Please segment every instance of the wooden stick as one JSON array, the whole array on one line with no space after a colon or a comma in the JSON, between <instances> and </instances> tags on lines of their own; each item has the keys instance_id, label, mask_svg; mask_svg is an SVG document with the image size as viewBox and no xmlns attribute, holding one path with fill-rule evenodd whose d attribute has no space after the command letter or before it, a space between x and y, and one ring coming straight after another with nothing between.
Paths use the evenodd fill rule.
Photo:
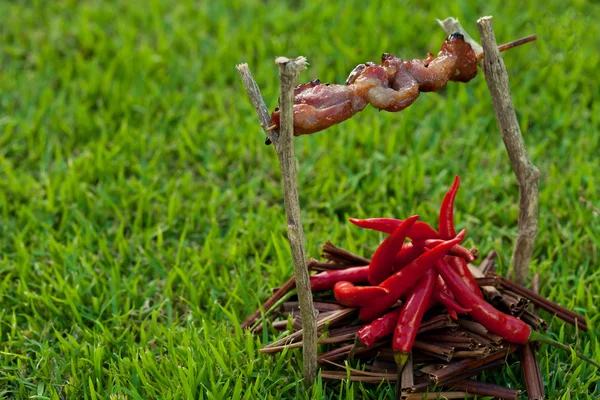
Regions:
<instances>
[{"instance_id":1,"label":"wooden stick","mask_svg":"<svg viewBox=\"0 0 600 400\"><path fill-rule=\"evenodd\" d=\"M410 354L408 359L405 365L401 375L401 387L403 391L406 388L414 385L414 374L413 367L412 354Z\"/></svg>"},{"instance_id":2,"label":"wooden stick","mask_svg":"<svg viewBox=\"0 0 600 400\"><path fill-rule=\"evenodd\" d=\"M275 145L277 144L279 136L279 131L276 129L272 129L273 123L267 107L262 96L259 88L251 73L247 64L243 63L236 66L236 68L242 80L247 93L259 118L260 125L267 136L269 141Z\"/></svg>"},{"instance_id":3,"label":"wooden stick","mask_svg":"<svg viewBox=\"0 0 600 400\"><path fill-rule=\"evenodd\" d=\"M498 51L501 52L505 51L524 44L531 42L536 40L537 38L536 34L532 34L525 37L506 43L502 45L498 46Z\"/></svg>"},{"instance_id":4,"label":"wooden stick","mask_svg":"<svg viewBox=\"0 0 600 400\"><path fill-rule=\"evenodd\" d=\"M537 35L533 34L507 43L498 46L498 52L502 52L513 48L521 45L537 40ZM480 54L476 54L476 58L481 61L484 57L484 53L478 53Z\"/></svg>"},{"instance_id":5,"label":"wooden stick","mask_svg":"<svg viewBox=\"0 0 600 400\"><path fill-rule=\"evenodd\" d=\"M461 328L465 330L476 334L489 340L493 343L499 345L503 340L501 336L494 334L490 332L482 325L474 321L464 320L465 319L460 319L457 321Z\"/></svg>"},{"instance_id":6,"label":"wooden stick","mask_svg":"<svg viewBox=\"0 0 600 400\"><path fill-rule=\"evenodd\" d=\"M500 277L500 282L502 286L528 299L532 303L541 308L555 315L562 320L578 327L578 328L587 332L588 330L586 318L541 296L533 291L515 283L503 277Z\"/></svg>"},{"instance_id":7,"label":"wooden stick","mask_svg":"<svg viewBox=\"0 0 600 400\"><path fill-rule=\"evenodd\" d=\"M480 288L483 293L490 303L495 304L501 300L502 296L498 290L495 286L482 286ZM472 265L468 265L469 269L475 279L484 278L485 276L480 269Z\"/></svg>"},{"instance_id":8,"label":"wooden stick","mask_svg":"<svg viewBox=\"0 0 600 400\"><path fill-rule=\"evenodd\" d=\"M453 392L436 392L423 394L419 393L407 394L401 398L404 400L429 400L442 399L446 400L455 399L462 399L475 397L476 396L465 392L451 391Z\"/></svg>"},{"instance_id":9,"label":"wooden stick","mask_svg":"<svg viewBox=\"0 0 600 400\"><path fill-rule=\"evenodd\" d=\"M455 345L459 344L463 344L469 346L469 349L475 349L479 346L475 340L467 336L462 336L446 334L435 334L429 334L418 336L421 340L446 343L450 346L460 348Z\"/></svg>"},{"instance_id":10,"label":"wooden stick","mask_svg":"<svg viewBox=\"0 0 600 400\"><path fill-rule=\"evenodd\" d=\"M270 116L258 87L250 72L247 64L241 64L236 67L259 118L262 128L269 139L274 145L279 161L282 178L288 237L291 250L301 315L303 336L303 356L304 378L307 385L312 385L317 373L317 340L316 311L312 304L312 294L310 288L310 281L304 249L304 235L301 223L301 215L298 192L293 137L293 112L294 90L298 76L306 67L306 58L300 57L292 60L284 57L278 57L275 61L279 67L280 85L281 132L271 128L272 124Z\"/></svg>"},{"instance_id":11,"label":"wooden stick","mask_svg":"<svg viewBox=\"0 0 600 400\"><path fill-rule=\"evenodd\" d=\"M509 354L511 354L517 350L519 346L513 345L509 345L508 347L489 355L489 356L479 359L464 359L458 362L449 365L431 374L430 377L435 383L443 385L457 376L461 376L461 374L471 370L475 370L488 364L490 364L503 359Z\"/></svg>"},{"instance_id":12,"label":"wooden stick","mask_svg":"<svg viewBox=\"0 0 600 400\"><path fill-rule=\"evenodd\" d=\"M391 382L395 382L397 378L395 374L380 374L377 376L371 376L351 374L348 378L347 372L343 371L322 371L321 375L323 379L334 380L348 380L356 382L373 383L379 383L383 381L387 380Z\"/></svg>"},{"instance_id":13,"label":"wooden stick","mask_svg":"<svg viewBox=\"0 0 600 400\"><path fill-rule=\"evenodd\" d=\"M321 301L313 301L313 305L316 310L320 312L336 311L348 308L348 307L341 305L337 303ZM300 303L297 301L287 301L282 304L283 310L287 312L291 311L300 310Z\"/></svg>"},{"instance_id":14,"label":"wooden stick","mask_svg":"<svg viewBox=\"0 0 600 400\"><path fill-rule=\"evenodd\" d=\"M452 383L448 386L461 390L473 395L484 396L490 396L495 398L511 400L516 400L521 392L515 389L509 388L487 383L467 379Z\"/></svg>"},{"instance_id":15,"label":"wooden stick","mask_svg":"<svg viewBox=\"0 0 600 400\"><path fill-rule=\"evenodd\" d=\"M521 365L521 369L524 380L528 398L532 400L540 400L544 398L544 388L538 361L535 354L534 345L531 343L527 343L520 349L519 354Z\"/></svg>"},{"instance_id":16,"label":"wooden stick","mask_svg":"<svg viewBox=\"0 0 600 400\"><path fill-rule=\"evenodd\" d=\"M335 329L331 329L328 331L329 337L332 337L346 334L350 333L354 334L363 327L360 325L354 325L352 326L348 326L340 328Z\"/></svg>"},{"instance_id":17,"label":"wooden stick","mask_svg":"<svg viewBox=\"0 0 600 400\"><path fill-rule=\"evenodd\" d=\"M519 127L511 97L507 71L499 53L504 50L535 40L535 34L498 47L495 38L490 17L484 17L478 20L478 25L482 41L483 47L472 39L456 19L450 17L438 22L446 33L460 32L478 55L485 58L479 61L479 65L483 67L488 87L492 98L497 120L508 155L519 185L519 205L518 232L512 260L515 282L523 284L526 278L538 229L538 201L539 171L531 162Z\"/></svg>"},{"instance_id":18,"label":"wooden stick","mask_svg":"<svg viewBox=\"0 0 600 400\"><path fill-rule=\"evenodd\" d=\"M539 169L533 165L527 152L518 122L511 96L507 70L499 53L492 24L492 16L478 19L478 26L484 51L483 67L488 88L490 92L498 124L511 164L519 185L519 205L518 232L512 259L515 281L521 284L525 282L538 230Z\"/></svg>"},{"instance_id":19,"label":"wooden stick","mask_svg":"<svg viewBox=\"0 0 600 400\"><path fill-rule=\"evenodd\" d=\"M352 264L356 266L365 266L370 264L370 259L365 258L350 252L334 245L328 240L322 247L323 252L322 256L332 262L342 264Z\"/></svg>"},{"instance_id":20,"label":"wooden stick","mask_svg":"<svg viewBox=\"0 0 600 400\"><path fill-rule=\"evenodd\" d=\"M270 347L266 347L258 351L263 354L268 354L277 353L287 349L293 349L298 348L303 346L303 342L297 342L293 343L279 346ZM319 344L333 344L342 342L353 341L356 334L349 334L335 337L326 338L318 339L317 342Z\"/></svg>"},{"instance_id":21,"label":"wooden stick","mask_svg":"<svg viewBox=\"0 0 600 400\"><path fill-rule=\"evenodd\" d=\"M438 23L447 34L450 34L454 32L459 32L465 37L465 41L471 45L476 54L477 60L481 60L484 58L483 47L472 38L461 25L458 19L451 17L449 17L444 20L437 20ZM537 38L535 34L533 34L498 46L498 51L502 52L513 48L536 40Z\"/></svg>"},{"instance_id":22,"label":"wooden stick","mask_svg":"<svg viewBox=\"0 0 600 400\"><path fill-rule=\"evenodd\" d=\"M509 310L511 314L517 316L521 315L524 310L526 309L529 304L529 300L509 290L503 290L502 292L503 298L500 303Z\"/></svg>"},{"instance_id":23,"label":"wooden stick","mask_svg":"<svg viewBox=\"0 0 600 400\"><path fill-rule=\"evenodd\" d=\"M442 368L443 368L443 364L437 363L431 363L419 368L419 371L423 374L428 375Z\"/></svg>"},{"instance_id":24,"label":"wooden stick","mask_svg":"<svg viewBox=\"0 0 600 400\"><path fill-rule=\"evenodd\" d=\"M448 362L452 357L454 353L454 348L449 346L437 345L430 342L426 342L418 340L414 340L413 350L418 350L423 353L436 357Z\"/></svg>"},{"instance_id":25,"label":"wooden stick","mask_svg":"<svg viewBox=\"0 0 600 400\"><path fill-rule=\"evenodd\" d=\"M495 250L491 250L485 258L481 263L479 267L479 269L485 277L489 272L494 272L495 268L495 260L497 256L497 254Z\"/></svg>"},{"instance_id":26,"label":"wooden stick","mask_svg":"<svg viewBox=\"0 0 600 400\"><path fill-rule=\"evenodd\" d=\"M432 318L428 320L422 321L417 334L423 334L423 333L444 328L453 328L457 327L457 324L451 320L450 316L446 314L442 314Z\"/></svg>"},{"instance_id":27,"label":"wooden stick","mask_svg":"<svg viewBox=\"0 0 600 400\"><path fill-rule=\"evenodd\" d=\"M468 350L475 350L480 347L478 343L473 339L468 337L460 337L460 339L465 339L468 341L464 341L438 340L435 338L427 341L430 343L441 346L446 346L455 348L455 355L457 351Z\"/></svg>"},{"instance_id":28,"label":"wooden stick","mask_svg":"<svg viewBox=\"0 0 600 400\"><path fill-rule=\"evenodd\" d=\"M505 360L500 359L480 365L479 360L473 360L470 362L479 364L472 368L457 374L453 374L445 379L442 385L447 386L452 383L473 377L486 370L494 369L502 366L505 364ZM460 364L466 360L462 360L446 366L429 374L429 379L425 381L416 384L404 390L404 394L415 393L430 391L436 384L433 376L447 368L451 368L455 364Z\"/></svg>"},{"instance_id":29,"label":"wooden stick","mask_svg":"<svg viewBox=\"0 0 600 400\"><path fill-rule=\"evenodd\" d=\"M328 322L330 326L343 319L353 314L358 310L355 308L346 308L342 310L335 311L330 314L325 318L319 319L317 323L316 322L316 326L320 331ZM293 343L304 339L304 333L302 329L290 334L263 347L263 349Z\"/></svg>"},{"instance_id":30,"label":"wooden stick","mask_svg":"<svg viewBox=\"0 0 600 400\"><path fill-rule=\"evenodd\" d=\"M543 333L547 331L549 327L548 323L537 315L527 310L525 310L519 318L528 324L535 330L539 331Z\"/></svg>"},{"instance_id":31,"label":"wooden stick","mask_svg":"<svg viewBox=\"0 0 600 400\"><path fill-rule=\"evenodd\" d=\"M476 341L480 347L490 347L499 346L490 339L472 332L466 332L465 330L465 334L470 338Z\"/></svg>"},{"instance_id":32,"label":"wooden stick","mask_svg":"<svg viewBox=\"0 0 600 400\"><path fill-rule=\"evenodd\" d=\"M347 370L348 371L352 374L366 376L376 377L380 377L382 373L375 372L371 372L352 368L346 365L342 365L328 360L323 360L323 363L332 365L343 370Z\"/></svg>"},{"instance_id":33,"label":"wooden stick","mask_svg":"<svg viewBox=\"0 0 600 400\"><path fill-rule=\"evenodd\" d=\"M293 114L294 90L299 74L306 69L306 60L303 56L293 60L283 57L279 57L274 61L279 65L280 88L280 103L281 115L280 134L277 142L272 142L275 146L280 165L283 185L284 199L284 204L286 212L288 237L291 250L301 315L303 334L303 370L306 383L310 386L316 377L317 371L317 342L316 311L313 307L309 273L306 264L306 257L304 247L304 236L302 224L297 181L296 166L293 137Z\"/></svg>"},{"instance_id":34,"label":"wooden stick","mask_svg":"<svg viewBox=\"0 0 600 400\"><path fill-rule=\"evenodd\" d=\"M328 361L336 361L345 359L350 352L354 346L353 344L349 344L344 346L336 348L325 353L320 354L318 357L318 362L321 364L325 363Z\"/></svg>"},{"instance_id":35,"label":"wooden stick","mask_svg":"<svg viewBox=\"0 0 600 400\"><path fill-rule=\"evenodd\" d=\"M313 259L309 260L310 270L322 272L320 271L338 270L352 268L361 266L365 265L347 264L341 264L333 262L319 262Z\"/></svg>"},{"instance_id":36,"label":"wooden stick","mask_svg":"<svg viewBox=\"0 0 600 400\"><path fill-rule=\"evenodd\" d=\"M499 279L497 279L493 277L485 277L481 278L475 278L475 280L476 284L480 287L489 286L494 286L494 287L499 284Z\"/></svg>"},{"instance_id":37,"label":"wooden stick","mask_svg":"<svg viewBox=\"0 0 600 400\"><path fill-rule=\"evenodd\" d=\"M453 358L477 358L489 356L490 352L491 354L491 349L488 347L485 347L474 350L457 351L453 354Z\"/></svg>"},{"instance_id":38,"label":"wooden stick","mask_svg":"<svg viewBox=\"0 0 600 400\"><path fill-rule=\"evenodd\" d=\"M335 336L324 338L318 340L318 344L329 344L342 342L347 341L354 341L355 337L355 333L350 333L343 335Z\"/></svg>"}]
</instances>

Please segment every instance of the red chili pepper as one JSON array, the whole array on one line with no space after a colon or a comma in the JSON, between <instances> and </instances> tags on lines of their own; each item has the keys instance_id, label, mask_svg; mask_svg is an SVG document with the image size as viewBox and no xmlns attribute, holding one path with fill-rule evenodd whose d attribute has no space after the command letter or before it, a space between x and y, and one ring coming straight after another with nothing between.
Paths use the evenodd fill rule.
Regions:
<instances>
[{"instance_id":1,"label":"red chili pepper","mask_svg":"<svg viewBox=\"0 0 600 400\"><path fill-rule=\"evenodd\" d=\"M432 295L430 307L436 304L435 300L439 303L445 306L448 312L452 319L456 320L458 317L457 313L469 313L472 309L467 309L460 306L455 300L441 276L437 275L436 284Z\"/></svg>"},{"instance_id":2,"label":"red chili pepper","mask_svg":"<svg viewBox=\"0 0 600 400\"><path fill-rule=\"evenodd\" d=\"M392 274L393 268L396 261L396 256L401 249L409 231L420 216L416 215L407 219L394 230L394 232L383 241L376 250L369 266L369 282L373 285L378 285L386 279Z\"/></svg>"},{"instance_id":3,"label":"red chili pepper","mask_svg":"<svg viewBox=\"0 0 600 400\"><path fill-rule=\"evenodd\" d=\"M432 307L438 303L444 305L448 312L451 317L456 320L458 318L457 313L465 314L471 312L471 309L464 308L457 303L452 296L444 291L438 290L437 285L428 304L428 309Z\"/></svg>"},{"instance_id":4,"label":"red chili pepper","mask_svg":"<svg viewBox=\"0 0 600 400\"><path fill-rule=\"evenodd\" d=\"M455 310L443 304L443 302L439 299L434 299L433 295L432 293L432 298L430 298L430 300L428 304L428 310L439 304L440 304L444 305L449 316L454 320L458 320L458 314Z\"/></svg>"},{"instance_id":5,"label":"red chili pepper","mask_svg":"<svg viewBox=\"0 0 600 400\"><path fill-rule=\"evenodd\" d=\"M481 291L469 269L467 264L464 259L456 257L447 257L447 261L449 265L453 268L462 279L469 289L479 297L483 299L483 295Z\"/></svg>"},{"instance_id":6,"label":"red chili pepper","mask_svg":"<svg viewBox=\"0 0 600 400\"><path fill-rule=\"evenodd\" d=\"M390 234L394 232L404 221L402 220L388 218L384 218L358 219L350 218L349 221L357 226ZM428 224L421 221L417 221L408 233L408 237L413 240L441 239L441 237L437 231Z\"/></svg>"},{"instance_id":7,"label":"red chili pepper","mask_svg":"<svg viewBox=\"0 0 600 400\"><path fill-rule=\"evenodd\" d=\"M436 264L436 269L443 278L459 303L465 307L469 306L473 309L470 314L474 320L478 322L482 325L489 331L500 336L505 340L512 343L522 344L537 341L551 345L569 352L574 352L579 358L600 369L600 363L572 349L571 347L551 339L536 331L531 329L529 325L519 319L501 312L497 310L484 300L471 291L458 274L443 260L439 260Z\"/></svg>"},{"instance_id":8,"label":"red chili pepper","mask_svg":"<svg viewBox=\"0 0 600 400\"><path fill-rule=\"evenodd\" d=\"M470 316L491 332L502 337L508 342L522 344L527 343L532 331L529 325L519 319L503 313L497 310L484 300L471 291L458 274L443 260L436 261L436 269L442 277L457 301L464 307L471 307Z\"/></svg>"},{"instance_id":9,"label":"red chili pepper","mask_svg":"<svg viewBox=\"0 0 600 400\"><path fill-rule=\"evenodd\" d=\"M389 289L389 294L377 300L362 307L359 313L360 320L367 322L371 321L385 313L399 298L412 288L425 273L433 267L436 261L441 259L452 246L460 242L462 238L458 237L457 238L447 241L426 252L420 256L414 261L381 283L380 286Z\"/></svg>"},{"instance_id":10,"label":"red chili pepper","mask_svg":"<svg viewBox=\"0 0 600 400\"><path fill-rule=\"evenodd\" d=\"M449 239L456 236L456 232L454 227L453 218L454 201L458 190L459 189L460 179L457 174L453 184L444 197L440 210L438 222L438 231L442 239Z\"/></svg>"},{"instance_id":11,"label":"red chili pepper","mask_svg":"<svg viewBox=\"0 0 600 400\"><path fill-rule=\"evenodd\" d=\"M358 340L365 346L371 346L377 341L392 334L399 318L402 308L397 308L387 313L381 317L362 327L357 333Z\"/></svg>"},{"instance_id":12,"label":"red chili pepper","mask_svg":"<svg viewBox=\"0 0 600 400\"><path fill-rule=\"evenodd\" d=\"M377 286L372 286L356 287L353 283L345 281L341 281L336 283L333 290L335 298L340 304L350 307L355 307L362 306L378 298L381 298L389 293L388 289Z\"/></svg>"},{"instance_id":13,"label":"red chili pepper","mask_svg":"<svg viewBox=\"0 0 600 400\"><path fill-rule=\"evenodd\" d=\"M451 294L445 282L442 277L438 274L437 276L435 289L437 290L435 291L440 291L445 293L449 295L454 301L454 297Z\"/></svg>"},{"instance_id":14,"label":"red chili pepper","mask_svg":"<svg viewBox=\"0 0 600 400\"><path fill-rule=\"evenodd\" d=\"M422 254L423 254L426 249L434 248L444 242L444 240L438 239L429 239L427 240L417 241L405 243L396 257L396 261L394 265L394 272L397 272L405 266L409 264ZM455 255L459 254L466 256L467 251L473 259L473 256L470 252L459 244L457 244L451 248L448 252L449 255ZM462 230L456 237L460 237L462 242L466 234L466 230Z\"/></svg>"},{"instance_id":15,"label":"red chili pepper","mask_svg":"<svg viewBox=\"0 0 600 400\"><path fill-rule=\"evenodd\" d=\"M360 343L365 346L371 346L377 341L386 337L392 334L399 318L402 309L401 307L393 310L376 319L369 324L362 327L357 333L357 338ZM448 300L448 304L444 304L450 313L452 307L453 312L466 313L470 312L470 309L465 309L455 302L453 298L448 293L444 293L447 288L441 287L444 292L442 296ZM438 290L439 283L444 281L438 276L435 289L428 303L427 310L437 303L434 299Z\"/></svg>"},{"instance_id":16,"label":"red chili pepper","mask_svg":"<svg viewBox=\"0 0 600 400\"><path fill-rule=\"evenodd\" d=\"M393 272L396 272L412 262L422 254L425 250L422 244L424 242L408 242L403 245L401 249L396 256L396 259L393 268ZM435 246L430 247L436 247Z\"/></svg>"},{"instance_id":17,"label":"red chili pepper","mask_svg":"<svg viewBox=\"0 0 600 400\"><path fill-rule=\"evenodd\" d=\"M422 318L427 308L428 301L432 293L436 278L436 273L433 269L429 269L423 277L421 278L408 297L403 307L396 326L392 342L392 346L398 371L401 371L408 358L416 337Z\"/></svg>"},{"instance_id":18,"label":"red chili pepper","mask_svg":"<svg viewBox=\"0 0 600 400\"><path fill-rule=\"evenodd\" d=\"M338 270L332 270L326 271L310 276L311 288L312 292L331 290L337 282L346 281L354 283L368 283L368 266L356 267Z\"/></svg>"},{"instance_id":19,"label":"red chili pepper","mask_svg":"<svg viewBox=\"0 0 600 400\"><path fill-rule=\"evenodd\" d=\"M451 249L449 250L448 255L450 255L462 258L469 262L473 262L475 259L474 255L469 250L464 247L460 245L456 245ZM436 246L440 244L444 240L440 239L428 239L428 240L416 242L421 246L431 248Z\"/></svg>"}]
</instances>

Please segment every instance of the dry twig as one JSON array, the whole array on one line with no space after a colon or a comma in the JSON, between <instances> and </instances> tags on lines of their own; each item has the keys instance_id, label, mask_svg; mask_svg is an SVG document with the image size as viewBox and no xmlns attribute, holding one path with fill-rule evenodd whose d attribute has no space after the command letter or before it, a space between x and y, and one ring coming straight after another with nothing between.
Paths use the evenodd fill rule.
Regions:
<instances>
[{"instance_id":1,"label":"dry twig","mask_svg":"<svg viewBox=\"0 0 600 400\"><path fill-rule=\"evenodd\" d=\"M518 232L512 259L515 281L521 284L525 282L529 265L533 252L534 244L538 229L539 170L533 165L527 152L518 122L512 101L507 71L503 61L499 54L501 50L497 45L490 17L483 17L478 20L478 25L483 47L473 40L456 19L449 17L439 23L446 33L461 32L477 53L483 49L484 58L480 61L492 99L497 121L511 164L519 185L519 205ZM517 41L510 45L522 44L535 39L535 34Z\"/></svg>"},{"instance_id":2,"label":"dry twig","mask_svg":"<svg viewBox=\"0 0 600 400\"><path fill-rule=\"evenodd\" d=\"M528 398L534 400L540 400L544 398L544 387L539 364L536 357L533 343L528 343L520 349L519 354L521 364L521 368L527 392Z\"/></svg>"},{"instance_id":3,"label":"dry twig","mask_svg":"<svg viewBox=\"0 0 600 400\"><path fill-rule=\"evenodd\" d=\"M519 185L519 204L518 233L512 259L515 282L522 284L526 281L529 264L533 253L535 239L538 231L538 214L539 180L540 172L531 161L526 149L516 115L511 96L507 70L499 53L490 16L478 19L478 26L484 51L483 67L488 87L491 95L498 124L511 164Z\"/></svg>"},{"instance_id":4,"label":"dry twig","mask_svg":"<svg viewBox=\"0 0 600 400\"><path fill-rule=\"evenodd\" d=\"M303 56L292 60L284 57L279 57L275 60L279 67L280 83L281 132L271 129L272 121L258 87L250 72L247 64L241 64L236 67L241 77L247 92L258 115L262 127L269 140L274 144L280 165L282 179L288 236L291 250L301 315L303 334L303 355L304 377L308 385L312 385L317 373L317 341L316 312L313 306L309 275L304 248L304 236L301 221L301 214L299 201L293 138L293 112L294 90L298 76L306 67L306 60Z\"/></svg>"}]
</instances>

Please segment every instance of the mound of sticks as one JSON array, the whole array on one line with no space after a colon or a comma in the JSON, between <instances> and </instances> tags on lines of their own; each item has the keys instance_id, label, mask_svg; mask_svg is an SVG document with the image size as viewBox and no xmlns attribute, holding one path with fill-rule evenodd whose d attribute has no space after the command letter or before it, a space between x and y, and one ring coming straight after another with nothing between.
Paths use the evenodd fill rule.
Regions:
<instances>
[{"instance_id":1,"label":"mound of sticks","mask_svg":"<svg viewBox=\"0 0 600 400\"><path fill-rule=\"evenodd\" d=\"M491 396L502 399L517 399L521 391L476 380L482 372L500 368L515 361L518 355L528 399L544 399L544 386L536 355L538 344L515 345L507 343L467 316L462 314L457 320L451 319L444 308L437 307L427 313L422 323L409 361L401 374L401 383L397 398L408 399L458 399L477 396ZM330 291L314 294L314 307L318 311L317 324L320 353L318 357L322 378L328 380L347 380L378 384L384 381L397 383L398 376L391 345L391 337L367 347L355 347L356 332L364 326L357 319L358 309L339 305ZM544 298L535 291L519 285L495 273L496 252L492 251L482 261L479 266L469 265L471 271L488 302L500 310L519 318L539 332L545 332L549 326L536 312L540 308L587 332L587 325L584 317ZM292 277L283 286L273 289L273 295L241 325L256 334L266 329L280 337L261 349L260 353L271 354L302 347L303 338L299 305L295 292L295 281ZM370 260L346 251L328 242L323 245L323 263L313 259L308 262L309 270L320 271L368 265Z\"/></svg>"}]
</instances>

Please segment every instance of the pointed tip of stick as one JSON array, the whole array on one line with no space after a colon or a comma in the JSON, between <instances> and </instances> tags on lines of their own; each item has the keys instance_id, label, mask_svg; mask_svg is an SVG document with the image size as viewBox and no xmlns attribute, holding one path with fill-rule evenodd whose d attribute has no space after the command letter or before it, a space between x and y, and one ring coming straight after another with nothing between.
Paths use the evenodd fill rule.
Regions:
<instances>
[{"instance_id":1,"label":"pointed tip of stick","mask_svg":"<svg viewBox=\"0 0 600 400\"><path fill-rule=\"evenodd\" d=\"M295 59L291 59L287 57L283 56L276 57L275 62L275 63L280 64L285 64L291 62L292 62L298 65L308 65L307 58L303 56L296 57Z\"/></svg>"},{"instance_id":2,"label":"pointed tip of stick","mask_svg":"<svg viewBox=\"0 0 600 400\"><path fill-rule=\"evenodd\" d=\"M436 18L436 22L443 28L444 28L446 24L454 24L459 23L459 20L457 18L453 17L448 17L443 20L442 20Z\"/></svg>"},{"instance_id":3,"label":"pointed tip of stick","mask_svg":"<svg viewBox=\"0 0 600 400\"><path fill-rule=\"evenodd\" d=\"M247 63L239 63L241 64L237 64L236 67L237 71L240 72L248 70L249 68Z\"/></svg>"},{"instance_id":4,"label":"pointed tip of stick","mask_svg":"<svg viewBox=\"0 0 600 400\"><path fill-rule=\"evenodd\" d=\"M275 59L275 63L279 65L281 69L283 66L292 67L292 70L298 73L302 72L306 69L308 65L307 58L303 56L296 57L294 60L284 56L280 56Z\"/></svg>"}]
</instances>

